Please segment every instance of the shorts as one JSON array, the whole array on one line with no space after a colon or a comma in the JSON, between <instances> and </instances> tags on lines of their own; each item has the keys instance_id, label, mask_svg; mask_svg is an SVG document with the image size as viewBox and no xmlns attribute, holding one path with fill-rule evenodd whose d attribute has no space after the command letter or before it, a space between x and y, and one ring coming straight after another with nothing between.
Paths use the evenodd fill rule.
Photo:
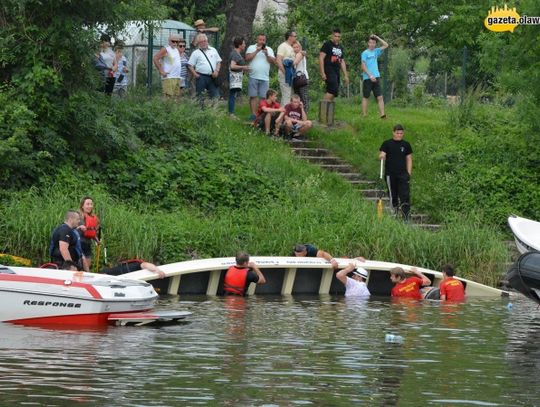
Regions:
<instances>
[{"instance_id":1,"label":"shorts","mask_svg":"<svg viewBox=\"0 0 540 407\"><path fill-rule=\"evenodd\" d=\"M333 70L330 70L326 72L327 79L326 80L326 92L333 95L337 97L339 94L340 78L339 71L337 72Z\"/></svg>"},{"instance_id":2,"label":"shorts","mask_svg":"<svg viewBox=\"0 0 540 407\"><path fill-rule=\"evenodd\" d=\"M363 97L365 98L369 98L372 91L375 97L378 97L382 95L380 83L380 78L377 78L376 82L373 82L369 79L364 80L363 83Z\"/></svg>"},{"instance_id":3,"label":"shorts","mask_svg":"<svg viewBox=\"0 0 540 407\"><path fill-rule=\"evenodd\" d=\"M80 241L81 245L81 249L84 256L84 257L89 258L92 256L92 248L93 240L88 239L83 237L81 237Z\"/></svg>"},{"instance_id":4,"label":"shorts","mask_svg":"<svg viewBox=\"0 0 540 407\"><path fill-rule=\"evenodd\" d=\"M255 121L254 125L255 127L261 129L259 130L265 131L265 126L264 119L267 113L263 113L258 116ZM280 112L273 112L275 113L271 113L270 132L273 132L275 129L275 123L280 114Z\"/></svg>"},{"instance_id":5,"label":"shorts","mask_svg":"<svg viewBox=\"0 0 540 407\"><path fill-rule=\"evenodd\" d=\"M248 95L249 97L253 97L266 98L266 92L268 91L269 87L269 81L262 80L256 79L250 77L248 81Z\"/></svg>"},{"instance_id":6,"label":"shorts","mask_svg":"<svg viewBox=\"0 0 540 407\"><path fill-rule=\"evenodd\" d=\"M166 78L162 80L162 87L163 95L175 97L176 96L180 96L180 78Z\"/></svg>"}]
</instances>

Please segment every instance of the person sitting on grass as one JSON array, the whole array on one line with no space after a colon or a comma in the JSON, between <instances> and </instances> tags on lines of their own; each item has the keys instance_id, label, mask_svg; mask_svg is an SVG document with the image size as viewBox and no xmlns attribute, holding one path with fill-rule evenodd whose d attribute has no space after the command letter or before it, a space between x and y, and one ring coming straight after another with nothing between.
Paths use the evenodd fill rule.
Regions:
<instances>
[{"instance_id":1,"label":"person sitting on grass","mask_svg":"<svg viewBox=\"0 0 540 407\"><path fill-rule=\"evenodd\" d=\"M304 135L312 126L312 122L307 119L307 114L304 108L304 106L299 95L293 94L290 101L285 107L285 111L280 115L276 121L276 128L275 135L278 136L278 130L283 123L284 136L287 138L298 138Z\"/></svg>"},{"instance_id":2,"label":"person sitting on grass","mask_svg":"<svg viewBox=\"0 0 540 407\"><path fill-rule=\"evenodd\" d=\"M280 107L280 105L277 101L278 92L274 90L270 89L266 92L266 98L260 101L257 116L254 122L254 126L264 131L266 135L270 135L274 131L276 127L276 121L281 113L285 112L284 108Z\"/></svg>"}]
</instances>

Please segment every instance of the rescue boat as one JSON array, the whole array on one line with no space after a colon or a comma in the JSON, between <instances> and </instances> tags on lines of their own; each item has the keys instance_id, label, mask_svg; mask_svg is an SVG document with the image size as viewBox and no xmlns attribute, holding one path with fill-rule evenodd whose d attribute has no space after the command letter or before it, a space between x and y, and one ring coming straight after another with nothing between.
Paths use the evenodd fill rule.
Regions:
<instances>
[{"instance_id":1,"label":"rescue boat","mask_svg":"<svg viewBox=\"0 0 540 407\"><path fill-rule=\"evenodd\" d=\"M99 274L40 268L0 266L0 322L8 322L20 324L93 326L98 325L108 325L110 314L128 316L153 309L158 296L152 285L143 281L132 280Z\"/></svg>"},{"instance_id":2,"label":"rescue boat","mask_svg":"<svg viewBox=\"0 0 540 407\"><path fill-rule=\"evenodd\" d=\"M519 252L522 254L532 251L540 251L540 222L535 221L525 218L520 217L513 215L508 218L508 223L514 236L515 243Z\"/></svg>"}]
</instances>

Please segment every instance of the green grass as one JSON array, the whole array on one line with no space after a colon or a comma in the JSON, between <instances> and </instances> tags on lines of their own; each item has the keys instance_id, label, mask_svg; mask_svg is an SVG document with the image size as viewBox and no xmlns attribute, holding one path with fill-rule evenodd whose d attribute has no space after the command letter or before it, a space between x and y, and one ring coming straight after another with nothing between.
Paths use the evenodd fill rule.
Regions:
<instances>
[{"instance_id":1,"label":"green grass","mask_svg":"<svg viewBox=\"0 0 540 407\"><path fill-rule=\"evenodd\" d=\"M370 259L398 262L437 269L449 261L458 267L460 274L493 285L498 279L507 254L499 232L471 218L457 218L437 233L411 227L388 217L378 221L374 204L363 200L358 192L336 174L329 173L296 158L286 144L274 141L251 129L242 122L229 119L224 112L208 110L203 116L191 107L167 105L168 115L183 125L181 137L174 134L156 144L147 132L140 148L127 156L132 160L135 153L145 158L142 169L121 155L117 156L112 167L106 162L103 171L117 170L113 178L101 174L82 176L77 163L65 168L56 178L50 177L41 186L22 191L4 194L0 211L0 251L31 258L37 263L46 261L50 232L61 221L65 210L76 207L82 194L93 196L104 227L104 234L110 261L135 257L166 263L197 257L232 256L237 250L244 249L255 255L289 255L294 243L311 242L337 256L363 256ZM191 152L188 158L201 157L188 163L165 161L175 150ZM177 178L187 180L197 186L198 199L191 201ZM372 126L383 132L390 123L368 119ZM327 134L317 131L317 138L338 139L339 131ZM165 134L157 121L146 125L158 134ZM144 109L162 109L159 102L152 101ZM191 165L196 165L198 177L191 179L190 171ZM207 191L207 201L200 200L200 190ZM161 194L175 186L175 195ZM222 199L227 202L215 201L213 191ZM370 166L377 168L376 158L372 158ZM362 122L353 120L353 126L361 126ZM179 174L174 172L178 165L183 169ZM368 160L357 158L356 165ZM187 114L192 120L181 121ZM371 140L372 144L378 147L379 141ZM141 177L141 171L152 176ZM151 110L146 120L152 120ZM151 161L146 157L161 157ZM131 196L124 194L129 189Z\"/></svg>"}]
</instances>

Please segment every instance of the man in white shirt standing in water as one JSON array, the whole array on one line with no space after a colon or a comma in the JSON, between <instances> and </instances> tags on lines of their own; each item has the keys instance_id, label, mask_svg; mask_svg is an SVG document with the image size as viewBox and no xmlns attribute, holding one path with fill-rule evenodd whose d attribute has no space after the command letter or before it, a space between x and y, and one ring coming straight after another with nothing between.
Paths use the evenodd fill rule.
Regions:
<instances>
[{"instance_id":1,"label":"man in white shirt standing in water","mask_svg":"<svg viewBox=\"0 0 540 407\"><path fill-rule=\"evenodd\" d=\"M345 296L348 297L369 298L370 294L366 284L366 281L368 277L368 271L361 267L357 267L354 263L350 263L347 267L343 269L336 273L336 278L344 284L346 288ZM347 276L352 271L352 278Z\"/></svg>"},{"instance_id":2,"label":"man in white shirt standing in water","mask_svg":"<svg viewBox=\"0 0 540 407\"><path fill-rule=\"evenodd\" d=\"M169 38L167 46L161 48L161 50L153 57L153 61L161 76L162 80L162 86L163 96L171 98L180 98L181 59L177 45L184 40L177 34L172 34Z\"/></svg>"}]
</instances>

